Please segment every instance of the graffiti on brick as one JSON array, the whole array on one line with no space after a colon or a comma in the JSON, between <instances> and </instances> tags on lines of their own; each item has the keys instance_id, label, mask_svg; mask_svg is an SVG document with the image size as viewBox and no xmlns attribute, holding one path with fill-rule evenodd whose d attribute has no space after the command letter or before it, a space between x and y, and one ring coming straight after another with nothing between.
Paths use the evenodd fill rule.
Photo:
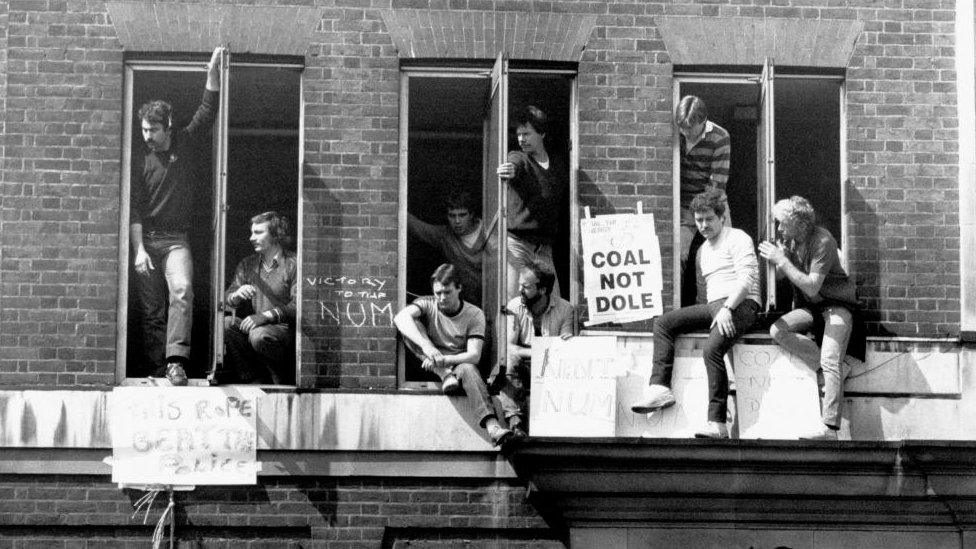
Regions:
<instances>
[{"instance_id":1,"label":"graffiti on brick","mask_svg":"<svg viewBox=\"0 0 976 549\"><path fill-rule=\"evenodd\" d=\"M361 328L366 327L387 327L393 324L394 311L386 290L389 280L383 278L367 276L323 276L305 276L307 286L318 289L323 299L317 301L318 309L316 316L321 323L328 326Z\"/></svg>"}]
</instances>

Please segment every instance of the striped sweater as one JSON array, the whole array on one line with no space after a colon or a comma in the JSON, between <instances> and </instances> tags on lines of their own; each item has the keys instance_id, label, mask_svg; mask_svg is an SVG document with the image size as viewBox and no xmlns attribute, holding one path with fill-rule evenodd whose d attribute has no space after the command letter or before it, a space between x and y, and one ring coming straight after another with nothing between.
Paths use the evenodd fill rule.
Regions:
<instances>
[{"instance_id":1,"label":"striped sweater","mask_svg":"<svg viewBox=\"0 0 976 549\"><path fill-rule=\"evenodd\" d=\"M680 198L681 206L687 208L695 195L700 193L710 186L725 190L729 174L730 158L731 147L729 134L725 129L707 120L702 138L690 150L686 150L686 143L684 137L680 138L681 156L681 181Z\"/></svg>"}]
</instances>

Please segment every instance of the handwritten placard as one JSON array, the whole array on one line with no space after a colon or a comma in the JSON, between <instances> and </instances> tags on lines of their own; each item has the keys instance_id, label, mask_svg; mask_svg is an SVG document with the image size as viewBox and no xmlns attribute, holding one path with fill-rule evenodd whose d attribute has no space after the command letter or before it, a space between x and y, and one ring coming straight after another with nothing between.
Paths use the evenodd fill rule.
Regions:
<instances>
[{"instance_id":1,"label":"handwritten placard","mask_svg":"<svg viewBox=\"0 0 976 549\"><path fill-rule=\"evenodd\" d=\"M201 485L234 484L255 484L258 467L256 460L256 425L258 389L191 387L118 387L113 390L111 402L111 423L113 447L113 482L127 484Z\"/></svg>"},{"instance_id":2,"label":"handwritten placard","mask_svg":"<svg viewBox=\"0 0 976 549\"><path fill-rule=\"evenodd\" d=\"M564 340L557 337L541 337L533 339L531 368L532 388L530 395L530 423L533 436L555 436L588 437L614 436L616 419L616 377L621 373L615 337L580 337Z\"/></svg>"},{"instance_id":3,"label":"handwritten placard","mask_svg":"<svg viewBox=\"0 0 976 549\"><path fill-rule=\"evenodd\" d=\"M589 317L586 326L610 322L629 322L648 319L663 313L661 295L663 284L659 241L654 229L654 219L652 214L616 214L581 219L580 223L584 265L584 294L587 300Z\"/></svg>"},{"instance_id":4,"label":"handwritten placard","mask_svg":"<svg viewBox=\"0 0 976 549\"><path fill-rule=\"evenodd\" d=\"M777 345L736 345L733 349L737 395L740 439L796 439L800 434L822 428L817 377L813 369Z\"/></svg>"}]
</instances>

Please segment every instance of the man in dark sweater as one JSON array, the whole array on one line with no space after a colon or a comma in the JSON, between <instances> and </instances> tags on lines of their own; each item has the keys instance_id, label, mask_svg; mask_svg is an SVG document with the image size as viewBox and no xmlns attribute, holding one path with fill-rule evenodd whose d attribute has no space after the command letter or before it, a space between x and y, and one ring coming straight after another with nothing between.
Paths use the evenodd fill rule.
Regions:
<instances>
[{"instance_id":1,"label":"man in dark sweater","mask_svg":"<svg viewBox=\"0 0 976 549\"><path fill-rule=\"evenodd\" d=\"M553 260L553 244L559 230L560 206L567 189L563 167L555 157L549 155L545 145L545 138L548 128L548 118L538 107L530 106L516 114L516 134L521 151L510 151L506 162L497 167L497 175L508 184L507 213L507 298L518 294L518 273L534 261L540 261L555 271ZM558 277L554 284L552 295L561 295Z\"/></svg>"},{"instance_id":2,"label":"man in dark sweater","mask_svg":"<svg viewBox=\"0 0 976 549\"><path fill-rule=\"evenodd\" d=\"M202 140L207 134L217 109L219 85L219 61L223 48L218 47L214 51L208 66L206 89L200 106L187 126L176 130L172 127L172 107L166 101L154 100L143 105L138 112L143 137L148 149L143 159L134 158L131 185L132 202L130 224L130 238L138 281L138 301L142 311L143 344L147 361L154 375L164 376L174 385L187 385L185 369L190 355L193 295L192 284L192 258L187 238L196 186L200 184L195 158L198 150L210 146Z\"/></svg>"}]
</instances>

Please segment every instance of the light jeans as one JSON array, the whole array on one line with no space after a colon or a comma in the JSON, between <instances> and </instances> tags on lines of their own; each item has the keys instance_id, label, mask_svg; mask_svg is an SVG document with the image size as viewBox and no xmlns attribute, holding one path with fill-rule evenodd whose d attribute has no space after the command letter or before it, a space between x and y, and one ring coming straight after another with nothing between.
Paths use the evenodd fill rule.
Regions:
<instances>
[{"instance_id":1,"label":"light jeans","mask_svg":"<svg viewBox=\"0 0 976 549\"><path fill-rule=\"evenodd\" d=\"M840 407L844 392L843 383L848 373L844 360L853 325L852 314L848 308L838 305L825 307L818 312L822 315L825 323L822 347L818 347L815 341L805 335L814 325L814 310L807 308L794 309L776 321L769 330L774 340L786 350L799 358L808 366L815 371L819 368L823 371L824 385L824 395L822 405L822 420L825 425L835 428L839 427Z\"/></svg>"},{"instance_id":2,"label":"light jeans","mask_svg":"<svg viewBox=\"0 0 976 549\"><path fill-rule=\"evenodd\" d=\"M148 231L143 234L143 244L155 267L146 276L138 275L138 296L141 309L144 346L149 364L156 374L165 370L166 361L174 357L189 360L193 314L193 293L192 282L193 260L184 232Z\"/></svg>"},{"instance_id":3,"label":"light jeans","mask_svg":"<svg viewBox=\"0 0 976 549\"><path fill-rule=\"evenodd\" d=\"M508 233L507 238L507 266L506 297L511 298L519 295L519 286L518 281L519 271L525 267L533 260L537 260L545 264L555 273L556 271L553 259L553 249L551 243L534 243ZM555 281L551 295L561 296L558 276Z\"/></svg>"}]
</instances>

